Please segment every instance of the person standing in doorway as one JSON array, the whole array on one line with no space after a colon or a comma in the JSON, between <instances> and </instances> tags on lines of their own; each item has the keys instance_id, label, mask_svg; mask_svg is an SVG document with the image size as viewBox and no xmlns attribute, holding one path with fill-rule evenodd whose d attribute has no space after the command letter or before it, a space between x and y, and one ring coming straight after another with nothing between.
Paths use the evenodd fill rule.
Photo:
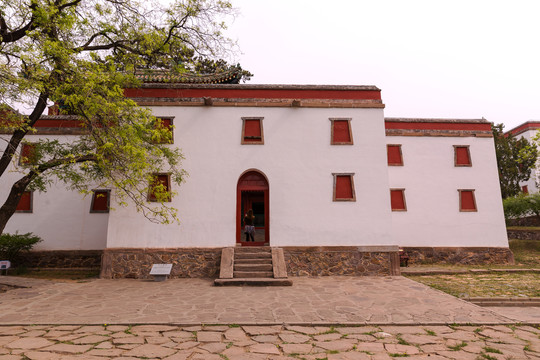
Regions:
<instances>
[{"instance_id":1,"label":"person standing in doorway","mask_svg":"<svg viewBox=\"0 0 540 360\"><path fill-rule=\"evenodd\" d=\"M245 231L246 237L246 242L250 241L254 242L255 240L254 241L255 226L254 228L255 217L253 214L253 210L251 209L250 208L244 218Z\"/></svg>"}]
</instances>

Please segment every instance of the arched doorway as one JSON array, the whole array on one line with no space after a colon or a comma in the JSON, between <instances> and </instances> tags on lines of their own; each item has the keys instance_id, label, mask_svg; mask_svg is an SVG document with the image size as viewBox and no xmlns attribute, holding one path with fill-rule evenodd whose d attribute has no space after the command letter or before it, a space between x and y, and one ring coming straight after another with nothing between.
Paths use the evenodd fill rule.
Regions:
<instances>
[{"instance_id":1,"label":"arched doorway","mask_svg":"<svg viewBox=\"0 0 540 360\"><path fill-rule=\"evenodd\" d=\"M241 175L238 181L237 188L237 207L236 226L237 230L236 243L245 246L258 246L269 245L269 188L268 181L265 175L256 170L248 170ZM243 218L249 209L253 209L255 217L255 242L245 242L244 230Z\"/></svg>"}]
</instances>

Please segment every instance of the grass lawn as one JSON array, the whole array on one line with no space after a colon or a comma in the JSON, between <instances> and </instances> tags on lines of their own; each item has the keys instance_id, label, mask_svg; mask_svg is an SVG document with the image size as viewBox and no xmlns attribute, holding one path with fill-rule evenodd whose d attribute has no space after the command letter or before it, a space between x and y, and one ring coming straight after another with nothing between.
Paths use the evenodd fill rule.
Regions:
<instances>
[{"instance_id":1,"label":"grass lawn","mask_svg":"<svg viewBox=\"0 0 540 360\"><path fill-rule=\"evenodd\" d=\"M471 297L540 297L540 273L489 273L487 274L467 274L445 275L407 275L409 278L455 296L464 298ZM454 265L434 265L438 267L466 269L475 268L540 268L540 241L530 240L510 240L510 247L514 254L516 265L488 265L476 266ZM435 267L432 263L429 267Z\"/></svg>"}]
</instances>

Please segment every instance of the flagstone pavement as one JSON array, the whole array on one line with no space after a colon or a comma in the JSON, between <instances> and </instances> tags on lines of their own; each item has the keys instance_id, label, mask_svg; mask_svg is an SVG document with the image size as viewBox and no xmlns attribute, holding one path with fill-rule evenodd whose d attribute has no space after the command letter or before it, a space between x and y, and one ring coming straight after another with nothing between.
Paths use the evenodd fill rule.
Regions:
<instances>
[{"instance_id":1,"label":"flagstone pavement","mask_svg":"<svg viewBox=\"0 0 540 360\"><path fill-rule=\"evenodd\" d=\"M518 323L515 315L504 316L491 309L482 308L402 277L345 277L293 278L293 287L214 287L210 279L173 279L162 282L134 280L92 280L80 282L58 282L10 277L0 277L0 283L27 287L0 293L0 360L86 359L91 360L116 359L127 360L146 359L191 360L324 359L331 360L411 358L418 359L540 359L540 331L537 326Z\"/></svg>"}]
</instances>

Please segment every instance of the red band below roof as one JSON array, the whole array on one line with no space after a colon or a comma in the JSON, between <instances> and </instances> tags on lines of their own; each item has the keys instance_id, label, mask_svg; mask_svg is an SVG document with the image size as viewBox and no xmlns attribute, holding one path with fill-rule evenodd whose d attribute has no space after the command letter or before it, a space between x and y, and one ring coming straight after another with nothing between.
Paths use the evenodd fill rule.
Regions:
<instances>
[{"instance_id":1,"label":"red band below roof","mask_svg":"<svg viewBox=\"0 0 540 360\"><path fill-rule=\"evenodd\" d=\"M540 129L540 122L536 121L531 121L522 124L508 131L507 133L512 133L513 135L517 135L529 130L535 130Z\"/></svg>"},{"instance_id":2,"label":"red band below roof","mask_svg":"<svg viewBox=\"0 0 540 360\"><path fill-rule=\"evenodd\" d=\"M237 89L229 88L225 89L207 88L183 89L173 88L133 88L124 90L125 96L132 98L200 98L204 97L219 98L269 99L331 99L354 100L381 100L380 90L349 90L327 89L323 90L301 89L249 89L241 88Z\"/></svg>"},{"instance_id":3,"label":"red band below roof","mask_svg":"<svg viewBox=\"0 0 540 360\"><path fill-rule=\"evenodd\" d=\"M487 122L485 123L474 123L452 122L399 122L385 121L385 129L413 130L453 130L457 131L461 130L476 131L491 131L491 124Z\"/></svg>"}]
</instances>

